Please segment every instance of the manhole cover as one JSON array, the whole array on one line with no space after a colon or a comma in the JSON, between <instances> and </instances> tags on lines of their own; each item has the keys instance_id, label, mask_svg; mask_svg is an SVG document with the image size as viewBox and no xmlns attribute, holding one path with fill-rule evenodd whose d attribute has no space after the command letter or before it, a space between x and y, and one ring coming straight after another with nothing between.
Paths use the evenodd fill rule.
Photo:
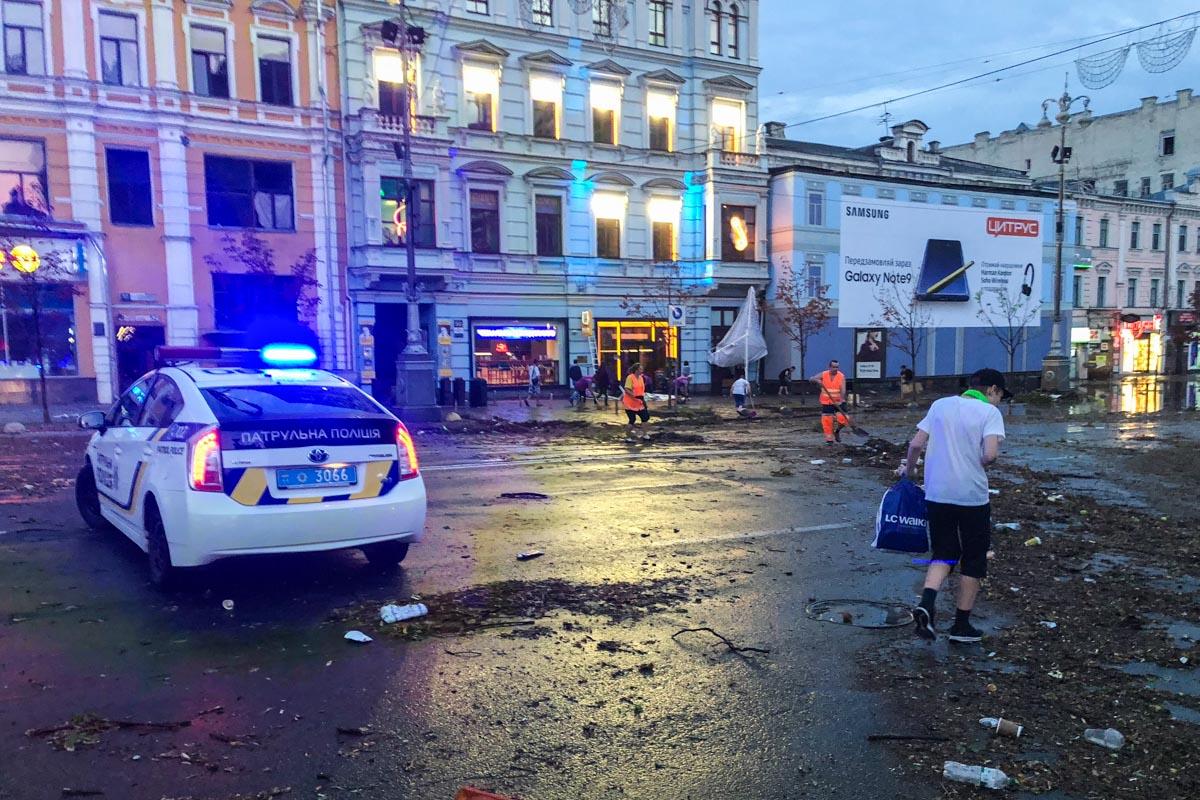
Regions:
<instances>
[{"instance_id":1,"label":"manhole cover","mask_svg":"<svg viewBox=\"0 0 1200 800\"><path fill-rule=\"evenodd\" d=\"M914 622L911 610L904 604L854 599L834 599L817 601L808 605L805 610L807 616L816 620L865 628L884 628L901 627Z\"/></svg>"}]
</instances>

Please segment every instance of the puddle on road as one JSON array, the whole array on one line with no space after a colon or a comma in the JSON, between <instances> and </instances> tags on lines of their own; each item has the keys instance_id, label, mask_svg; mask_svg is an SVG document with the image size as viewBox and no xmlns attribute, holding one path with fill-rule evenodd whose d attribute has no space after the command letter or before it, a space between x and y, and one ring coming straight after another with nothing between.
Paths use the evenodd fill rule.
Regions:
<instances>
[{"instance_id":1,"label":"puddle on road","mask_svg":"<svg viewBox=\"0 0 1200 800\"><path fill-rule=\"evenodd\" d=\"M1173 669L1149 662L1134 662L1117 668L1127 674L1151 679L1147 684L1148 689L1185 695L1191 697L1200 697L1200 669Z\"/></svg>"},{"instance_id":2,"label":"puddle on road","mask_svg":"<svg viewBox=\"0 0 1200 800\"><path fill-rule=\"evenodd\" d=\"M1195 725L1200 725L1200 711L1171 702L1166 702L1162 704L1170 713L1172 720L1189 723Z\"/></svg>"},{"instance_id":3,"label":"puddle on road","mask_svg":"<svg viewBox=\"0 0 1200 800\"><path fill-rule=\"evenodd\" d=\"M1200 624L1194 623L1184 620L1175 619L1161 614L1146 614L1149 618L1153 620L1156 628L1163 630L1172 640L1175 647L1184 650L1191 649L1196 642L1200 640Z\"/></svg>"},{"instance_id":4,"label":"puddle on road","mask_svg":"<svg viewBox=\"0 0 1200 800\"><path fill-rule=\"evenodd\" d=\"M912 611L904 604L850 599L816 601L805 608L806 615L813 619L826 622L870 629L900 627L913 623Z\"/></svg>"}]
</instances>

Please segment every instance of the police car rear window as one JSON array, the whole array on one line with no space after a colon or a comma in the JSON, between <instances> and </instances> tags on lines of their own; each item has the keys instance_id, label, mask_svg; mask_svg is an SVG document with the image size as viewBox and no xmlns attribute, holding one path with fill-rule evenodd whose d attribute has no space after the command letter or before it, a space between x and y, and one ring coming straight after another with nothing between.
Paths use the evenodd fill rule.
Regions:
<instances>
[{"instance_id":1,"label":"police car rear window","mask_svg":"<svg viewBox=\"0 0 1200 800\"><path fill-rule=\"evenodd\" d=\"M340 386L284 385L238 386L202 388L202 394L220 423L254 419L273 418L312 418L377 416L382 413L377 405L356 388Z\"/></svg>"}]
</instances>

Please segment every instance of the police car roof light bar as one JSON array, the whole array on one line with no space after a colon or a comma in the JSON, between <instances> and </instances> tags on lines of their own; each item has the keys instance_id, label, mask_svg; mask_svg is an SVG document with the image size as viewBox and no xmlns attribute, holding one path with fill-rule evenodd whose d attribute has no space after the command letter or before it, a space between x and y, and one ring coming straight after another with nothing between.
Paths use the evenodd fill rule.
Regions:
<instances>
[{"instance_id":1,"label":"police car roof light bar","mask_svg":"<svg viewBox=\"0 0 1200 800\"><path fill-rule=\"evenodd\" d=\"M211 362L227 364L241 364L254 363L257 359L258 355L257 351L241 348L199 347L177 346L157 346L154 352L155 364L164 365L192 362Z\"/></svg>"}]
</instances>

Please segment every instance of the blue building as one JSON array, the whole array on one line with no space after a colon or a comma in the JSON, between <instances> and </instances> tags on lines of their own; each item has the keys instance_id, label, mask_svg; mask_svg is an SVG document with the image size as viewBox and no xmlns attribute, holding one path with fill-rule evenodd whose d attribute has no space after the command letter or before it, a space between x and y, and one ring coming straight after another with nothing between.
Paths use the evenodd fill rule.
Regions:
<instances>
[{"instance_id":1,"label":"blue building","mask_svg":"<svg viewBox=\"0 0 1200 800\"><path fill-rule=\"evenodd\" d=\"M912 240L905 268L890 274L910 283L899 307L928 312L929 327L907 324L925 330L915 370L918 376L964 375L984 366L1009 369L1009 352L1002 339L1012 340L1012 329L1025 328L1010 365L1013 372L1037 372L1050 346L1053 312L1056 194L1037 189L1023 172L944 156L937 141L923 142L928 127L917 119L892 127L892 134L867 147L854 148L788 140L781 124L766 123L766 147L770 164L769 252L771 280L768 292L767 338L771 351L762 368L770 378L787 366L801 366L797 347L772 317L786 308L780 296L781 281L794 287L801 303L823 290L833 300L831 324L810 339L804 370L811 376L835 357L848 375L863 378L894 378L911 359L902 348L907 338L888 316L864 307L873 301L849 280L863 277L852 264L891 261L851 258L844 251L862 249L860 216L891 218L893 226L876 244L888 248L890 238ZM944 233L895 228L899 218L932 221L931 229L968 225L977 239L965 245L973 253L987 253L963 258L961 247L940 260L956 267L939 273L938 245L959 246ZM1061 334L1067 343L1072 285L1067 274L1063 285ZM1002 315L989 298L999 298L1006 281L1012 287ZM1074 203L1067 206L1066 231L1074 230ZM866 348L878 351L878 361L867 363ZM948 286L936 286L938 276L953 278ZM914 302L913 298L959 302ZM864 363L855 369L861 349ZM922 294L930 288L942 295ZM1064 255L1069 273L1071 255Z\"/></svg>"}]
</instances>

